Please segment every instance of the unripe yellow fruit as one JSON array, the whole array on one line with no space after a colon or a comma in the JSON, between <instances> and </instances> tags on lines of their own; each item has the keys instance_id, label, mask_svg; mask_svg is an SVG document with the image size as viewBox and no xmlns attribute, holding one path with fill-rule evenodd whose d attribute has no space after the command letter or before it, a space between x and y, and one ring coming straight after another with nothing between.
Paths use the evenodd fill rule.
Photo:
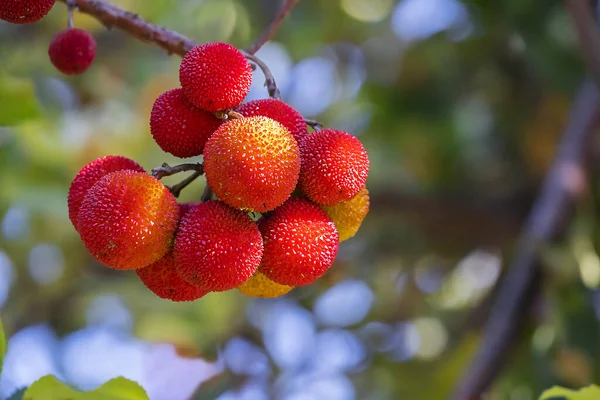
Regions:
<instances>
[{"instance_id":1,"label":"unripe yellow fruit","mask_svg":"<svg viewBox=\"0 0 600 400\"><path fill-rule=\"evenodd\" d=\"M354 236L360 227L369 210L370 203L369 192L365 186L355 197L347 201L338 204L334 206L320 206L333 221L338 231L339 237L339 241L342 242Z\"/></svg>"},{"instance_id":2,"label":"unripe yellow fruit","mask_svg":"<svg viewBox=\"0 0 600 400\"><path fill-rule=\"evenodd\" d=\"M293 287L279 284L269 279L264 274L257 272L252 276L247 281L237 288L241 293L251 297L270 298L274 298L285 295L293 289Z\"/></svg>"}]
</instances>

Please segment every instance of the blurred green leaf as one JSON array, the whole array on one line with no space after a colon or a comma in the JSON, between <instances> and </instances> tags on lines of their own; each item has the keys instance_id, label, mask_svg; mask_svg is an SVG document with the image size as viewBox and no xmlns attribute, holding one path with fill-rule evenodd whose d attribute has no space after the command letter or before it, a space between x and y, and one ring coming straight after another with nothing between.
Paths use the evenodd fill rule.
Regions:
<instances>
[{"instance_id":1,"label":"blurred green leaf","mask_svg":"<svg viewBox=\"0 0 600 400\"><path fill-rule=\"evenodd\" d=\"M0 107L0 126L12 126L37 117L40 115L40 108L35 93L33 83L29 80L17 79L0 70L0 99L2 99L2 107Z\"/></svg>"},{"instance_id":2,"label":"blurred green leaf","mask_svg":"<svg viewBox=\"0 0 600 400\"><path fill-rule=\"evenodd\" d=\"M545 391L538 400L550 400L559 398L561 399L563 398L567 400L595 400L600 399L600 387L593 385L589 386L581 389L582 390L577 391L555 386Z\"/></svg>"},{"instance_id":3,"label":"blurred green leaf","mask_svg":"<svg viewBox=\"0 0 600 400\"><path fill-rule=\"evenodd\" d=\"M95 390L87 392L80 392L73 389L61 382L54 376L48 375L33 383L27 390L24 395L23 399L28 400L62 400L66 399L75 400L147 400L149 399L143 388L136 383L123 377L116 378L109 381Z\"/></svg>"}]
</instances>

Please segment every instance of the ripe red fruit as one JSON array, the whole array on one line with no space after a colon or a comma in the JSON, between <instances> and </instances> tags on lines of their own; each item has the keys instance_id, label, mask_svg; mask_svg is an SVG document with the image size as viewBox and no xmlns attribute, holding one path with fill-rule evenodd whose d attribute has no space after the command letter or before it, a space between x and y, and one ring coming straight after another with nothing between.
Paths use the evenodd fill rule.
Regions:
<instances>
[{"instance_id":1,"label":"ripe red fruit","mask_svg":"<svg viewBox=\"0 0 600 400\"><path fill-rule=\"evenodd\" d=\"M99 158L85 165L77 174L71 184L68 194L68 203L69 217L76 230L78 230L78 216L80 207L83 200L89 189L101 178L109 173L121 170L132 170L140 172L146 172L137 162L125 157L111 155Z\"/></svg>"},{"instance_id":2,"label":"ripe red fruit","mask_svg":"<svg viewBox=\"0 0 600 400\"><path fill-rule=\"evenodd\" d=\"M108 267L121 270L127 270L143 268L159 260L168 252L172 244L178 221L179 207L175 198L163 184L149 174L128 170L120 170L104 176L89 189L81 205L78 218L80 235L84 244L94 258Z\"/></svg>"},{"instance_id":3,"label":"ripe red fruit","mask_svg":"<svg viewBox=\"0 0 600 400\"><path fill-rule=\"evenodd\" d=\"M185 202L187 203L183 203L179 204L179 211L180 209L179 217L180 222L186 214L193 208L202 203L199 202Z\"/></svg>"},{"instance_id":4,"label":"ripe red fruit","mask_svg":"<svg viewBox=\"0 0 600 400\"><path fill-rule=\"evenodd\" d=\"M186 281L207 291L223 291L236 288L247 280L256 272L263 253L263 245L261 236L257 226L247 214L231 208L219 201L209 201L192 208L184 217L180 224L175 243L174 254L177 266L177 271Z\"/></svg>"},{"instance_id":5,"label":"ripe red fruit","mask_svg":"<svg viewBox=\"0 0 600 400\"><path fill-rule=\"evenodd\" d=\"M15 24L23 24L36 22L46 16L53 6L56 0L0 0L0 19Z\"/></svg>"},{"instance_id":6,"label":"ripe red fruit","mask_svg":"<svg viewBox=\"0 0 600 400\"><path fill-rule=\"evenodd\" d=\"M90 33L84 30L77 28L69 28L58 33L51 42L48 51L51 62L61 72L68 75L76 75L85 72L89 67L95 58L96 54L96 41Z\"/></svg>"},{"instance_id":7,"label":"ripe red fruit","mask_svg":"<svg viewBox=\"0 0 600 400\"><path fill-rule=\"evenodd\" d=\"M338 233L332 220L317 205L305 200L292 198L274 211L272 215L262 220L259 227L263 237L264 245L264 252L259 271L271 280L283 285L300 286L311 284L328 270L333 263L337 254L339 243Z\"/></svg>"},{"instance_id":8,"label":"ripe red fruit","mask_svg":"<svg viewBox=\"0 0 600 400\"><path fill-rule=\"evenodd\" d=\"M179 88L167 91L158 97L153 106L150 119L150 130L153 137L162 150L181 158L193 157L202 154L206 142L210 136L220 125L221 121L209 112L194 107L185 97L183 89Z\"/></svg>"},{"instance_id":9,"label":"ripe red fruit","mask_svg":"<svg viewBox=\"0 0 600 400\"><path fill-rule=\"evenodd\" d=\"M244 55L235 47L226 43L217 42L204 44L193 48L185 55L181 63L179 75L181 85L188 100L195 106L210 112L220 111L237 107L248 94L252 79L252 70Z\"/></svg>"},{"instance_id":10,"label":"ripe red fruit","mask_svg":"<svg viewBox=\"0 0 600 400\"><path fill-rule=\"evenodd\" d=\"M161 259L147 267L136 270L136 272L143 284L160 298L167 299L177 302L186 301L192 301L200 298L207 294L208 292L190 284L177 274L175 261L172 253L169 253Z\"/></svg>"},{"instance_id":11,"label":"ripe red fruit","mask_svg":"<svg viewBox=\"0 0 600 400\"><path fill-rule=\"evenodd\" d=\"M231 120L225 123L211 136L206 145L204 155L204 168L207 181L214 192L221 200L233 207L250 211L264 212L272 210L285 202L296 187L300 166L299 150L296 141L283 125L267 117L258 116Z\"/></svg>"},{"instance_id":12,"label":"ripe red fruit","mask_svg":"<svg viewBox=\"0 0 600 400\"><path fill-rule=\"evenodd\" d=\"M361 142L355 137L346 132L330 129L326 129L306 136L300 143L300 147L302 163L299 181L299 186L309 199L319 204L332 206L355 197L365 185L369 169L369 161L368 156Z\"/></svg>"},{"instance_id":13,"label":"ripe red fruit","mask_svg":"<svg viewBox=\"0 0 600 400\"><path fill-rule=\"evenodd\" d=\"M285 126L298 142L308 134L307 125L303 117L293 108L284 102L276 99L262 99L254 100L243 104L236 110L245 117L260 116L264 116L275 120Z\"/></svg>"}]
</instances>

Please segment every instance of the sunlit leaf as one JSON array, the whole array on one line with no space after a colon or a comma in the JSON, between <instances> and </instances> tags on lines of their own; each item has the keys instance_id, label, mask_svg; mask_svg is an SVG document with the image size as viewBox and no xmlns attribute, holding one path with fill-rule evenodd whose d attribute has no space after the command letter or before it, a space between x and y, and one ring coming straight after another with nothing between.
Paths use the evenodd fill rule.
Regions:
<instances>
[{"instance_id":1,"label":"sunlit leaf","mask_svg":"<svg viewBox=\"0 0 600 400\"><path fill-rule=\"evenodd\" d=\"M556 386L549 389L544 392L538 400L556 400L560 399L573 400L595 400L600 399L600 387L595 385L591 385L578 391L576 391Z\"/></svg>"},{"instance_id":2,"label":"sunlit leaf","mask_svg":"<svg viewBox=\"0 0 600 400\"><path fill-rule=\"evenodd\" d=\"M149 399L144 389L136 383L123 377L116 378L109 381L95 390L87 392L80 392L73 389L61 382L54 376L48 375L35 382L28 388L23 397L24 400L62 400L66 399L77 400L147 400Z\"/></svg>"},{"instance_id":3,"label":"sunlit leaf","mask_svg":"<svg viewBox=\"0 0 600 400\"><path fill-rule=\"evenodd\" d=\"M0 372L2 369L3 361L5 353L7 348L6 339L3 328L2 322L0 319Z\"/></svg>"}]
</instances>

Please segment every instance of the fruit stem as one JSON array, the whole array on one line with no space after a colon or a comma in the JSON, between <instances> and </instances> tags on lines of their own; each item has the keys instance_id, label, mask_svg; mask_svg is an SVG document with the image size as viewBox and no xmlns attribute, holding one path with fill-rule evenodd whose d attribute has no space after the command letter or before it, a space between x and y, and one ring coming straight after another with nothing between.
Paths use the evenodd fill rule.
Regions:
<instances>
[{"instance_id":1,"label":"fruit stem","mask_svg":"<svg viewBox=\"0 0 600 400\"><path fill-rule=\"evenodd\" d=\"M195 172L185 179L179 183L172 186L167 186L167 187L172 194L177 198L180 194L182 190L190 184L196 179L203 174L199 171L195 171Z\"/></svg>"},{"instance_id":2,"label":"fruit stem","mask_svg":"<svg viewBox=\"0 0 600 400\"><path fill-rule=\"evenodd\" d=\"M181 172L190 171L194 171L198 173L198 176L203 174L204 172L203 164L199 163L188 163L171 166L166 163L162 163L161 167L157 167L153 169L151 175L159 180L164 177L173 175Z\"/></svg>"},{"instance_id":3,"label":"fruit stem","mask_svg":"<svg viewBox=\"0 0 600 400\"><path fill-rule=\"evenodd\" d=\"M323 124L315 120L307 119L305 119L306 124L310 126L316 131L322 130L323 128Z\"/></svg>"},{"instance_id":4,"label":"fruit stem","mask_svg":"<svg viewBox=\"0 0 600 400\"><path fill-rule=\"evenodd\" d=\"M252 62L256 64L262 71L265 77L265 84L264 84L267 88L270 97L276 99L281 100L281 95L274 78L270 70L266 64L260 59L253 54L247 52L242 50L242 52L247 59Z\"/></svg>"},{"instance_id":5,"label":"fruit stem","mask_svg":"<svg viewBox=\"0 0 600 400\"><path fill-rule=\"evenodd\" d=\"M212 196L213 192L211 188L207 183L204 189L204 191L201 197L201 202L206 202L212 199Z\"/></svg>"},{"instance_id":6,"label":"fruit stem","mask_svg":"<svg viewBox=\"0 0 600 400\"><path fill-rule=\"evenodd\" d=\"M72 29L74 25L73 16L73 12L77 6L76 1L74 0L67 0L66 3L68 11L68 21L67 25L68 29Z\"/></svg>"}]
</instances>

